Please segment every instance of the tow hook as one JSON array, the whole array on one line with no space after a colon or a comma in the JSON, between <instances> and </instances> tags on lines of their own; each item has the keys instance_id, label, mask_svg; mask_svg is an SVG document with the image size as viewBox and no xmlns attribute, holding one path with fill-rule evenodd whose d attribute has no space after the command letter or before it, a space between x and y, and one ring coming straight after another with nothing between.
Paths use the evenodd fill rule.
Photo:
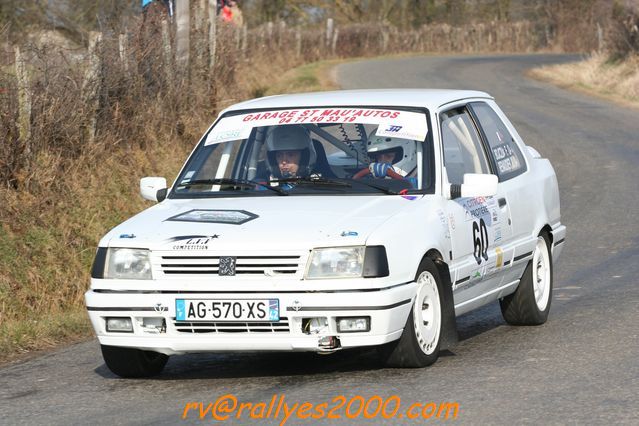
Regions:
<instances>
[{"instance_id":1,"label":"tow hook","mask_svg":"<svg viewBox=\"0 0 639 426\"><path fill-rule=\"evenodd\" d=\"M318 343L318 349L319 353L326 353L326 354L334 352L341 349L341 345L338 336L324 336L319 338Z\"/></svg>"}]
</instances>

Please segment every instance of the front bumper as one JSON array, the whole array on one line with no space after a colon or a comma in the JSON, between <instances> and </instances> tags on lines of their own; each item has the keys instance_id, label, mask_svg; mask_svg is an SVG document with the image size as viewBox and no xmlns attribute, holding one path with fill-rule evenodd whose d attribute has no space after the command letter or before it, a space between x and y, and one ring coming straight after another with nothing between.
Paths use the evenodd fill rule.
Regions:
<instances>
[{"instance_id":1,"label":"front bumper","mask_svg":"<svg viewBox=\"0 0 639 426\"><path fill-rule=\"evenodd\" d=\"M255 351L323 351L320 341L321 337L332 336L339 338L340 348L349 348L380 345L398 339L402 332L414 300L416 284L411 282L379 290L371 290L340 292L270 292L232 293L200 292L196 295L176 292L168 293L148 293L119 291L89 290L85 295L88 313L97 336L102 345L128 347L159 352L169 355L194 352ZM204 324L176 322L175 300L183 298L214 299L279 299L280 321L269 327L253 327L253 323L232 323L236 326L230 330L221 322ZM338 333L336 321L337 317L357 317L370 316L370 331ZM133 333L127 333L106 331L106 317L132 317ZM304 318L326 318L328 326L319 333L311 334L303 331L302 323ZM142 326L142 318L164 318L167 327L163 330L149 329Z\"/></svg>"}]
</instances>

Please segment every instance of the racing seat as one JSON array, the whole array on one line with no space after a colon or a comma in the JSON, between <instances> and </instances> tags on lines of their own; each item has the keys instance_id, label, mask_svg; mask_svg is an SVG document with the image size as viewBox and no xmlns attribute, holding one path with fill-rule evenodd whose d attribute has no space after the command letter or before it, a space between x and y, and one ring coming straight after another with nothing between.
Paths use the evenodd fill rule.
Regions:
<instances>
[{"instance_id":1,"label":"racing seat","mask_svg":"<svg viewBox=\"0 0 639 426\"><path fill-rule=\"evenodd\" d=\"M319 173L322 177L331 179L332 178L337 178L337 175L333 171L330 166L328 162L325 150L322 144L319 140L312 139L313 146L316 152L316 162L313 170L315 173Z\"/></svg>"}]
</instances>

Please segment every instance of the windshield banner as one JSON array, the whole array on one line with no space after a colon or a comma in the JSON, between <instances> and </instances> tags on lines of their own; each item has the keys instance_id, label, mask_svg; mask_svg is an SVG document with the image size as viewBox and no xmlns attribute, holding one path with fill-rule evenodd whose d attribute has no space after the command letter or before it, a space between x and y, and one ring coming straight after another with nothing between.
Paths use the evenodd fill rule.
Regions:
<instances>
[{"instance_id":1,"label":"windshield banner","mask_svg":"<svg viewBox=\"0 0 639 426\"><path fill-rule=\"evenodd\" d=\"M423 113L386 109L360 108L308 108L259 112L244 114L223 118L208 134L205 145L216 144L229 141L248 138L254 127L294 124L347 123L375 124L379 126L375 134L380 136L395 137L415 140L421 142L425 139L428 131L426 118Z\"/></svg>"}]
</instances>

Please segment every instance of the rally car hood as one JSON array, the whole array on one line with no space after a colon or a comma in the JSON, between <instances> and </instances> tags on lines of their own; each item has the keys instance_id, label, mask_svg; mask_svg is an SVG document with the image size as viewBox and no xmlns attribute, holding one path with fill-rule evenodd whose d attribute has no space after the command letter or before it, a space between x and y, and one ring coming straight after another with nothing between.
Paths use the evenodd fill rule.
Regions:
<instances>
[{"instance_id":1,"label":"rally car hood","mask_svg":"<svg viewBox=\"0 0 639 426\"><path fill-rule=\"evenodd\" d=\"M218 247L228 250L293 250L324 246L365 244L367 237L387 220L411 204L412 197L385 195L316 196L259 197L183 200L169 199L144 211L111 230L100 242L100 246L148 248L155 250L180 250L191 249L214 250Z\"/></svg>"}]
</instances>

